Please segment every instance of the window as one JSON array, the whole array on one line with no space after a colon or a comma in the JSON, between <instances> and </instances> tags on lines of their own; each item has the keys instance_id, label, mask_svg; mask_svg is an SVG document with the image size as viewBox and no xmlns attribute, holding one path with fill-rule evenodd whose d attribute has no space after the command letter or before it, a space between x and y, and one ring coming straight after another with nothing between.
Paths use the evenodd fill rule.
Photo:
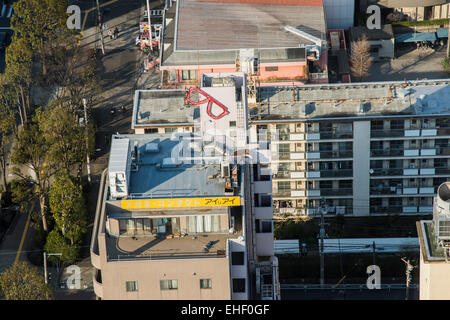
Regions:
<instances>
[{"instance_id":1,"label":"window","mask_svg":"<svg viewBox=\"0 0 450 320\"><path fill-rule=\"evenodd\" d=\"M230 127L236 127L236 121L230 121L229 124Z\"/></svg>"},{"instance_id":2,"label":"window","mask_svg":"<svg viewBox=\"0 0 450 320\"><path fill-rule=\"evenodd\" d=\"M234 293L245 292L245 279L243 278L239 278L237 279L233 279L233 291Z\"/></svg>"},{"instance_id":3,"label":"window","mask_svg":"<svg viewBox=\"0 0 450 320\"><path fill-rule=\"evenodd\" d=\"M168 70L168 81L176 81L176 71L174 70Z\"/></svg>"},{"instance_id":4,"label":"window","mask_svg":"<svg viewBox=\"0 0 450 320\"><path fill-rule=\"evenodd\" d=\"M160 280L160 289L163 290L174 290L178 289L178 281L176 280Z\"/></svg>"},{"instance_id":5,"label":"window","mask_svg":"<svg viewBox=\"0 0 450 320\"><path fill-rule=\"evenodd\" d=\"M126 291L129 292L133 292L138 291L137 281L127 281L126 284Z\"/></svg>"},{"instance_id":6,"label":"window","mask_svg":"<svg viewBox=\"0 0 450 320\"><path fill-rule=\"evenodd\" d=\"M212 280L210 279L200 279L200 288L203 289L211 289L212 287Z\"/></svg>"},{"instance_id":7,"label":"window","mask_svg":"<svg viewBox=\"0 0 450 320\"><path fill-rule=\"evenodd\" d=\"M196 70L182 70L182 80L195 80L196 78Z\"/></svg>"},{"instance_id":8,"label":"window","mask_svg":"<svg viewBox=\"0 0 450 320\"><path fill-rule=\"evenodd\" d=\"M165 133L170 133L178 131L177 130L176 126L175 128L167 128L163 129L165 130Z\"/></svg>"},{"instance_id":9,"label":"window","mask_svg":"<svg viewBox=\"0 0 450 320\"><path fill-rule=\"evenodd\" d=\"M233 265L244 265L244 252L232 252L231 256L232 264Z\"/></svg>"},{"instance_id":10,"label":"window","mask_svg":"<svg viewBox=\"0 0 450 320\"><path fill-rule=\"evenodd\" d=\"M265 71L278 71L278 66L271 66L269 67L265 67Z\"/></svg>"},{"instance_id":11,"label":"window","mask_svg":"<svg viewBox=\"0 0 450 320\"><path fill-rule=\"evenodd\" d=\"M261 232L264 233L271 233L272 231L272 221L262 221L261 224Z\"/></svg>"},{"instance_id":12,"label":"window","mask_svg":"<svg viewBox=\"0 0 450 320\"><path fill-rule=\"evenodd\" d=\"M280 192L289 191L291 189L291 185L290 181L278 181L278 189Z\"/></svg>"},{"instance_id":13,"label":"window","mask_svg":"<svg viewBox=\"0 0 450 320\"><path fill-rule=\"evenodd\" d=\"M144 129L144 133L146 134L153 133L158 133L158 129L156 128L151 128L147 129Z\"/></svg>"}]
</instances>

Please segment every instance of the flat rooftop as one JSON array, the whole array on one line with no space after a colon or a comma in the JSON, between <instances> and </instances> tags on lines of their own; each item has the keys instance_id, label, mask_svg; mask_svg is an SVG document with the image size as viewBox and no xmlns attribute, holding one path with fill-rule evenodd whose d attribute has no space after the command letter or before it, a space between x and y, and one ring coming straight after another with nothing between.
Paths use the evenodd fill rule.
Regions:
<instances>
[{"instance_id":1,"label":"flat rooftop","mask_svg":"<svg viewBox=\"0 0 450 320\"><path fill-rule=\"evenodd\" d=\"M403 116L450 115L450 79L433 80L382 82L293 86L273 87L259 87L257 104L249 107L249 121L306 120L352 117L361 118L383 116ZM167 126L170 121L175 125L179 123L187 123L194 124L194 117L189 116L196 113L189 107L184 108L184 89L169 91L177 92L178 100L169 101L167 115L161 122L162 117L159 112L166 90L160 90L150 99L145 99L149 90L137 90L134 114L140 114L140 118L133 118L133 127L151 124L158 126ZM159 100L158 93L163 97Z\"/></svg>"},{"instance_id":2,"label":"flat rooftop","mask_svg":"<svg viewBox=\"0 0 450 320\"><path fill-rule=\"evenodd\" d=\"M126 259L127 257L138 258L162 258L186 256L211 257L221 257L225 256L226 250L227 239L232 238L237 238L242 235L242 232L231 234L197 234L194 236L190 235L183 237L168 239L164 236L147 235L135 238L127 237L107 237L108 257L114 259ZM206 252L204 247L211 241L217 242Z\"/></svg>"},{"instance_id":3,"label":"flat rooftop","mask_svg":"<svg viewBox=\"0 0 450 320\"><path fill-rule=\"evenodd\" d=\"M416 224L418 230L419 242L420 243L422 256L425 262L441 261L445 261L443 249L437 246L436 239L434 232L434 226L433 221L429 220L423 220L421 221L417 221Z\"/></svg>"},{"instance_id":4,"label":"flat rooftop","mask_svg":"<svg viewBox=\"0 0 450 320\"><path fill-rule=\"evenodd\" d=\"M325 40L325 20L323 7L319 6L270 4L270 5L250 3L232 3L210 2L191 0L177 0L178 10L178 17L176 33L176 50L223 50L249 48L263 48L296 47L300 44L309 45L313 42L284 30L285 25L289 25L316 37Z\"/></svg>"},{"instance_id":5,"label":"flat rooftop","mask_svg":"<svg viewBox=\"0 0 450 320\"><path fill-rule=\"evenodd\" d=\"M192 163L188 164L183 162L177 165L160 167L162 163L176 154L179 154L180 150L179 136L175 133L171 134L166 134L119 135L113 135L113 139L129 139L131 150L137 141L140 156L137 162L138 166L138 171L131 170L129 177L129 194L132 198L149 197L178 197L213 196L228 195L225 191L225 179L220 177L220 164ZM146 152L146 145L150 143L157 144L159 148L159 152Z\"/></svg>"},{"instance_id":6,"label":"flat rooftop","mask_svg":"<svg viewBox=\"0 0 450 320\"><path fill-rule=\"evenodd\" d=\"M200 115L199 108L194 106L188 107L184 107L185 103L185 90L173 89L175 90L137 90L135 94L135 103L133 113L132 129L137 125L157 123L174 123L178 124L183 123L192 123L197 120L199 120Z\"/></svg>"}]
</instances>

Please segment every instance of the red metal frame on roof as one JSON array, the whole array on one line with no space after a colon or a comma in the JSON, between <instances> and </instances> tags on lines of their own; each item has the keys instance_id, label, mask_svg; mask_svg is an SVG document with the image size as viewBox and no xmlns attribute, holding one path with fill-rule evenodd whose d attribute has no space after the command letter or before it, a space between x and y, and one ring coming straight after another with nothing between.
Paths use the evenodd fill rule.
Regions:
<instances>
[{"instance_id":1,"label":"red metal frame on roof","mask_svg":"<svg viewBox=\"0 0 450 320\"><path fill-rule=\"evenodd\" d=\"M228 108L211 96L205 92L197 88L193 87L191 88L190 88L186 98L192 105L199 105L203 104L207 102L208 103L207 108L207 114L212 118L216 120L217 120L229 114ZM190 98L191 94L195 91L197 92L201 95L205 97L205 99L198 101L192 101ZM215 104L223 110L221 114L216 116L212 114L211 109L213 104Z\"/></svg>"}]
</instances>

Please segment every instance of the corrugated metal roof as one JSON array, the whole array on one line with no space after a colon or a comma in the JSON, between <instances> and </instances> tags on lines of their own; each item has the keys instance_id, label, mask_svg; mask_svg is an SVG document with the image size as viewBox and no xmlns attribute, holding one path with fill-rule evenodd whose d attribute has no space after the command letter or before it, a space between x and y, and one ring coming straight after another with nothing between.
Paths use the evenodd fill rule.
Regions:
<instances>
[{"instance_id":1,"label":"corrugated metal roof","mask_svg":"<svg viewBox=\"0 0 450 320\"><path fill-rule=\"evenodd\" d=\"M126 138L122 139L112 139L109 163L109 172L126 172L127 163L128 161L129 139Z\"/></svg>"},{"instance_id":2,"label":"corrugated metal roof","mask_svg":"<svg viewBox=\"0 0 450 320\"><path fill-rule=\"evenodd\" d=\"M284 26L289 25L295 27L314 36L325 40L325 20L323 6L295 6L231 3L199 2L191 0L178 0L178 9L176 50L218 50L250 48L267 48L296 47L300 44L312 44L312 42L297 36L285 30Z\"/></svg>"}]
</instances>

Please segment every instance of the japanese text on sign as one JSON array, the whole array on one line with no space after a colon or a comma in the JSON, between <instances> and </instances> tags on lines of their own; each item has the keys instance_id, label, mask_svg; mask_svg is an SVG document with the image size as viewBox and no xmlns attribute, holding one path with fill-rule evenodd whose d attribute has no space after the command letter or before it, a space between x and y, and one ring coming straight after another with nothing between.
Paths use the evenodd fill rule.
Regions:
<instances>
[{"instance_id":1,"label":"japanese text on sign","mask_svg":"<svg viewBox=\"0 0 450 320\"><path fill-rule=\"evenodd\" d=\"M173 208L196 207L226 206L240 206L240 197L206 197L204 198L176 198L154 199L125 200L121 200L121 209L136 209L159 208Z\"/></svg>"}]
</instances>

